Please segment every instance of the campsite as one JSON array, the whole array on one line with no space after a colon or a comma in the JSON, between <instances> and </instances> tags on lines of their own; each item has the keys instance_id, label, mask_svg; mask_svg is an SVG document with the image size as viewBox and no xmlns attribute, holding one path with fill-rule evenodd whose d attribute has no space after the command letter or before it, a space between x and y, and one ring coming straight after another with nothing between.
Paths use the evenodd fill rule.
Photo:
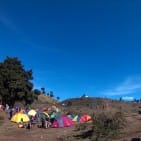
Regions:
<instances>
[{"instance_id":1,"label":"campsite","mask_svg":"<svg viewBox=\"0 0 141 141\"><path fill-rule=\"evenodd\" d=\"M73 113L77 114L77 116L73 116L73 121L75 125L73 126L68 127L69 125L65 127L61 125L61 126L56 128L54 124L54 127L42 128L38 128L36 124L33 125L31 129L21 128L19 128L17 123L13 122L8 119L8 114L3 111L2 110L0 114L4 116L4 120L0 120L0 140L3 141L18 141L18 140L22 141L26 140L27 141L39 141L37 140L46 141L46 140L53 141L66 141L64 140L73 141L77 140L84 141L90 141L92 140L91 135L87 135L87 133L90 129L92 122L88 122L90 117L87 117L86 114L89 115L92 113L96 115L101 112L101 113L106 112L111 114L111 113L116 111L116 110L120 111L124 114L123 117L125 121L124 125L119 134L116 138L114 137L106 140L113 141L132 141L132 139L136 139L141 137L141 116L138 112L139 109L138 109L141 104L139 103L119 101L113 101L109 99L89 98L77 98L75 99L69 99L63 102L68 103L68 101L72 103L72 105L64 106L66 107L62 106L62 102L60 103L57 104L59 108L60 109L65 113L70 115ZM83 122L79 122L78 115L83 114L81 113L85 114L82 119L84 119L88 118L89 119ZM51 104L46 101L46 105L50 105ZM84 128L85 124L87 124L87 128ZM93 103L93 108L92 105L88 105L88 104ZM92 124L95 124L95 120L94 123ZM86 134L86 137L82 137L85 136ZM66 118L65 115L64 118Z\"/></svg>"},{"instance_id":2,"label":"campsite","mask_svg":"<svg viewBox=\"0 0 141 141\"><path fill-rule=\"evenodd\" d=\"M141 0L0 0L0 141L141 141Z\"/></svg>"}]
</instances>

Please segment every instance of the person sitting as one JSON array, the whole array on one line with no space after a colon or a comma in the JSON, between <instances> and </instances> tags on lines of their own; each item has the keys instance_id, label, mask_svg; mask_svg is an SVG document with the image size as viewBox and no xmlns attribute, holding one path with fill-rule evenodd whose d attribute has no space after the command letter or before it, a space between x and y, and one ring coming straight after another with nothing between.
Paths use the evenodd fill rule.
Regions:
<instances>
[{"instance_id":1,"label":"person sitting","mask_svg":"<svg viewBox=\"0 0 141 141\"><path fill-rule=\"evenodd\" d=\"M21 118L21 120L18 125L18 128L24 128L25 126L23 120L23 118Z\"/></svg>"},{"instance_id":2,"label":"person sitting","mask_svg":"<svg viewBox=\"0 0 141 141\"><path fill-rule=\"evenodd\" d=\"M3 111L3 105L1 103L0 107L0 111Z\"/></svg>"},{"instance_id":3,"label":"person sitting","mask_svg":"<svg viewBox=\"0 0 141 141\"><path fill-rule=\"evenodd\" d=\"M24 125L21 123L19 123L18 126L18 128L24 128Z\"/></svg>"},{"instance_id":4,"label":"person sitting","mask_svg":"<svg viewBox=\"0 0 141 141\"><path fill-rule=\"evenodd\" d=\"M32 124L31 121L29 121L26 126L26 129L31 129L32 128Z\"/></svg>"}]
</instances>

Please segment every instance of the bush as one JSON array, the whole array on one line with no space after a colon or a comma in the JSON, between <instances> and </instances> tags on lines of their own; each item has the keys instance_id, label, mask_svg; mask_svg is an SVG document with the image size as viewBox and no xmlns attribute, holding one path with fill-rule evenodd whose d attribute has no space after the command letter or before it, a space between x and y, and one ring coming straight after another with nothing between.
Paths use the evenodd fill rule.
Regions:
<instances>
[{"instance_id":1,"label":"bush","mask_svg":"<svg viewBox=\"0 0 141 141\"><path fill-rule=\"evenodd\" d=\"M102 113L95 117L94 118L93 132L94 134L93 141L106 141L111 140L111 138L119 137L118 136L119 134L121 129L124 125L124 121L123 116L121 112L117 112L113 114L111 113Z\"/></svg>"},{"instance_id":2,"label":"bush","mask_svg":"<svg viewBox=\"0 0 141 141\"><path fill-rule=\"evenodd\" d=\"M81 124L77 124L75 127L75 131L85 131L83 130L87 129L88 125L88 123L79 123Z\"/></svg>"},{"instance_id":3,"label":"bush","mask_svg":"<svg viewBox=\"0 0 141 141\"><path fill-rule=\"evenodd\" d=\"M58 141L73 141L72 137L68 135L69 136L65 135L61 135L63 136L57 138Z\"/></svg>"},{"instance_id":4,"label":"bush","mask_svg":"<svg viewBox=\"0 0 141 141\"><path fill-rule=\"evenodd\" d=\"M4 120L4 118L1 114L0 116L0 120Z\"/></svg>"},{"instance_id":5,"label":"bush","mask_svg":"<svg viewBox=\"0 0 141 141\"><path fill-rule=\"evenodd\" d=\"M76 125L75 130L76 134L73 136L78 139L83 139L88 138L92 141L111 141L111 139L112 139L119 136L120 131L124 125L124 121L123 116L121 112L111 113L105 113L104 112L94 116L93 118L94 122L92 124L88 123L80 124Z\"/></svg>"}]
</instances>

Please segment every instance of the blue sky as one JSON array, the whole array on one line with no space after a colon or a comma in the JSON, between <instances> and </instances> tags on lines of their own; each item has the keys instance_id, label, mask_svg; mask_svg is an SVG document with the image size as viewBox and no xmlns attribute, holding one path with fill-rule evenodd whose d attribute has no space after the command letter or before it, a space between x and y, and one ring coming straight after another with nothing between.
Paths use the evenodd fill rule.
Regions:
<instances>
[{"instance_id":1,"label":"blue sky","mask_svg":"<svg viewBox=\"0 0 141 141\"><path fill-rule=\"evenodd\" d=\"M13 57L16 56L21 60L26 69L32 69L34 78L34 88L38 88L45 87L47 92L51 90L54 91L55 97L60 96L61 100L72 97L78 97L84 93L93 97L101 97L118 98L123 96L126 97L140 97L141 89L141 25L141 0L116 0L118 1L110 0L73 0L69 1L63 0L50 0L52 1L44 0L0 0L0 59L1 63L7 56Z\"/></svg>"}]
</instances>

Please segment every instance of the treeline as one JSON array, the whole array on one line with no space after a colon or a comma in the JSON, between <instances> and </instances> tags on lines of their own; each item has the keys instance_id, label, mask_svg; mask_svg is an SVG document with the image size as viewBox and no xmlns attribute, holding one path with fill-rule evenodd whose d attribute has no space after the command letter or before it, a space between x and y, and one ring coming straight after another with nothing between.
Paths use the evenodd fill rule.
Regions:
<instances>
[{"instance_id":1,"label":"treeline","mask_svg":"<svg viewBox=\"0 0 141 141\"><path fill-rule=\"evenodd\" d=\"M34 89L33 92L37 95L44 94L59 101L60 99L60 97L56 97L55 99L54 92L52 91L46 92L45 88L43 87L40 89Z\"/></svg>"},{"instance_id":2,"label":"treeline","mask_svg":"<svg viewBox=\"0 0 141 141\"><path fill-rule=\"evenodd\" d=\"M0 63L0 98L1 104L5 105L8 104L12 106L13 106L16 101L19 101L26 105L31 103L38 99L38 95L39 95L42 93L46 94L45 93L45 88L41 88L41 90L35 89L34 91L33 88L33 84L32 82L33 78L33 74L32 70L25 70L25 69L20 60L16 57L13 58L7 57L4 61ZM50 97L54 97L54 95L52 91L49 94ZM59 97L58 98L59 100Z\"/></svg>"}]
</instances>

